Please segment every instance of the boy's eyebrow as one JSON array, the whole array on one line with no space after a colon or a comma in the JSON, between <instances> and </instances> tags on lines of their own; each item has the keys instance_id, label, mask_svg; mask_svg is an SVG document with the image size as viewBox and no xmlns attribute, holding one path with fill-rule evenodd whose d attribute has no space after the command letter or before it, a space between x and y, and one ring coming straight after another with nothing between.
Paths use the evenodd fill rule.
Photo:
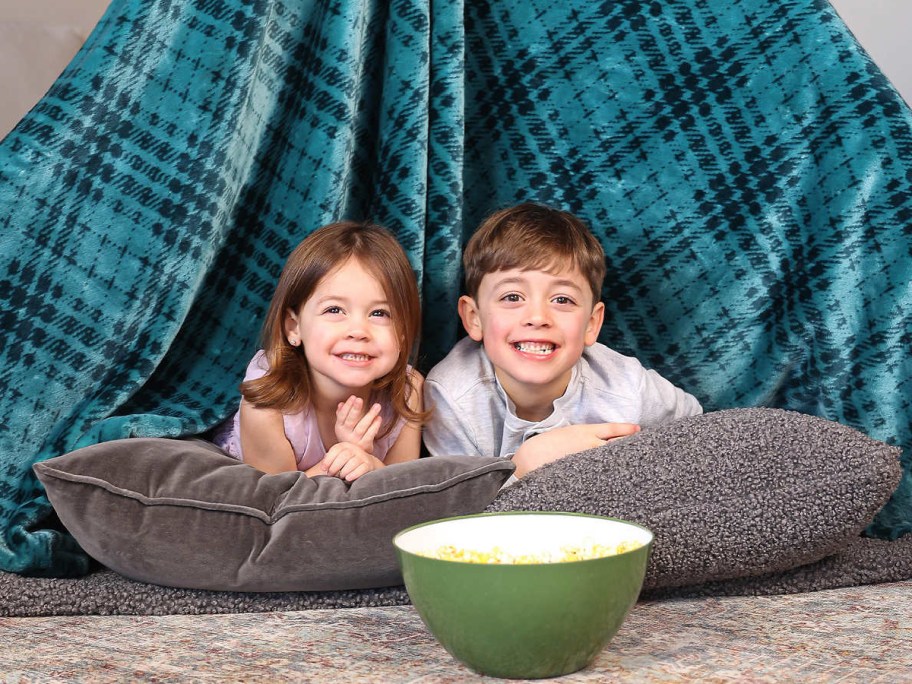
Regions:
<instances>
[{"instance_id":1,"label":"boy's eyebrow","mask_svg":"<svg viewBox=\"0 0 912 684\"><path fill-rule=\"evenodd\" d=\"M526 280L518 276L514 276L510 277L506 277L494 280L494 284L498 285L507 284L520 283L524 283Z\"/></svg>"},{"instance_id":2,"label":"boy's eyebrow","mask_svg":"<svg viewBox=\"0 0 912 684\"><path fill-rule=\"evenodd\" d=\"M507 285L520 284L524 284L528 281L521 276L511 276L495 280L492 285L496 287ZM568 288L581 292L584 290L573 280L560 278L556 280L551 284L554 286Z\"/></svg>"},{"instance_id":3,"label":"boy's eyebrow","mask_svg":"<svg viewBox=\"0 0 912 684\"><path fill-rule=\"evenodd\" d=\"M578 291L582 291L582 288L578 284L571 280L559 279L554 284L558 286L571 288Z\"/></svg>"}]
</instances>

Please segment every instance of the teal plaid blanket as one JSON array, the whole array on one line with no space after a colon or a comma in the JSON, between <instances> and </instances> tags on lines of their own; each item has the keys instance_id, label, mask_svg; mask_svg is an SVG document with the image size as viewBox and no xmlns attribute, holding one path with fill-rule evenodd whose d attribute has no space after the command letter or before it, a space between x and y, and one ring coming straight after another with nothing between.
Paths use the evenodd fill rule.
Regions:
<instances>
[{"instance_id":1,"label":"teal plaid blanket","mask_svg":"<svg viewBox=\"0 0 912 684\"><path fill-rule=\"evenodd\" d=\"M463 4L417 0L237 0L209 4L184 0L115 0L88 41L54 86L0 146L0 570L59 575L84 573L88 560L70 537L47 522L50 506L30 468L33 463L94 442L130 436L178 436L205 432L233 410L243 369L255 348L259 324L286 255L305 234L339 218L371 218L392 228L409 253L422 287L426 323L421 364L426 371L456 339L461 247L479 220L496 207L533 199L577 212L589 222L609 255L604 343L631 354L699 397L707 410L739 406L776 406L827 417L904 448L906 471L912 458L912 114L825 0L612 0L473 0ZM912 529L912 484L907 476L870 531L891 538Z\"/></svg>"}]
</instances>

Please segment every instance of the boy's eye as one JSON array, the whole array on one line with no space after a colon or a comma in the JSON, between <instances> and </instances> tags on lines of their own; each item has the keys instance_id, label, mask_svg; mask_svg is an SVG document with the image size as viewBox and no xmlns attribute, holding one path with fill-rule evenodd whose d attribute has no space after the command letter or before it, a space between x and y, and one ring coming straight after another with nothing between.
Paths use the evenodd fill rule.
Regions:
<instances>
[{"instance_id":1,"label":"boy's eye","mask_svg":"<svg viewBox=\"0 0 912 684\"><path fill-rule=\"evenodd\" d=\"M342 313L341 307L337 306L331 306L324 309L323 314L338 314Z\"/></svg>"},{"instance_id":2,"label":"boy's eye","mask_svg":"<svg viewBox=\"0 0 912 684\"><path fill-rule=\"evenodd\" d=\"M511 302L517 302L521 301L520 295L516 293L508 293L501 298L502 301Z\"/></svg>"},{"instance_id":3,"label":"boy's eye","mask_svg":"<svg viewBox=\"0 0 912 684\"><path fill-rule=\"evenodd\" d=\"M576 302L571 298L563 295L555 297L553 300L555 304L562 305L571 305Z\"/></svg>"}]
</instances>

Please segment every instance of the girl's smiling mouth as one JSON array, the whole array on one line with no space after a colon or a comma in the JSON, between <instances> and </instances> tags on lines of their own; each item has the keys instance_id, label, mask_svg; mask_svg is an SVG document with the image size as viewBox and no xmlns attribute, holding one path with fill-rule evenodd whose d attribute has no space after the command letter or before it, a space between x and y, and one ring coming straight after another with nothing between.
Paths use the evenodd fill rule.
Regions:
<instances>
[{"instance_id":1,"label":"girl's smiling mouth","mask_svg":"<svg viewBox=\"0 0 912 684\"><path fill-rule=\"evenodd\" d=\"M366 354L346 353L341 353L336 356L344 361L357 363L361 363L371 361L372 357Z\"/></svg>"}]
</instances>

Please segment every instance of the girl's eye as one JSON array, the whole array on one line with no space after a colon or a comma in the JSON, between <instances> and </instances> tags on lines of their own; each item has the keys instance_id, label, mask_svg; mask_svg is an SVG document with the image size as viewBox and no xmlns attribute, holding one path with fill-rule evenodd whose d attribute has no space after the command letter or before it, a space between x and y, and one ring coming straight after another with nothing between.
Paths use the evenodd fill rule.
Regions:
<instances>
[{"instance_id":1,"label":"girl's eye","mask_svg":"<svg viewBox=\"0 0 912 684\"><path fill-rule=\"evenodd\" d=\"M389 311L384 309L379 309L372 311L370 315L373 317L384 317L388 318L392 316Z\"/></svg>"},{"instance_id":2,"label":"girl's eye","mask_svg":"<svg viewBox=\"0 0 912 684\"><path fill-rule=\"evenodd\" d=\"M326 308L323 312L325 314L338 314L342 313L341 307L337 306L331 306Z\"/></svg>"}]
</instances>

